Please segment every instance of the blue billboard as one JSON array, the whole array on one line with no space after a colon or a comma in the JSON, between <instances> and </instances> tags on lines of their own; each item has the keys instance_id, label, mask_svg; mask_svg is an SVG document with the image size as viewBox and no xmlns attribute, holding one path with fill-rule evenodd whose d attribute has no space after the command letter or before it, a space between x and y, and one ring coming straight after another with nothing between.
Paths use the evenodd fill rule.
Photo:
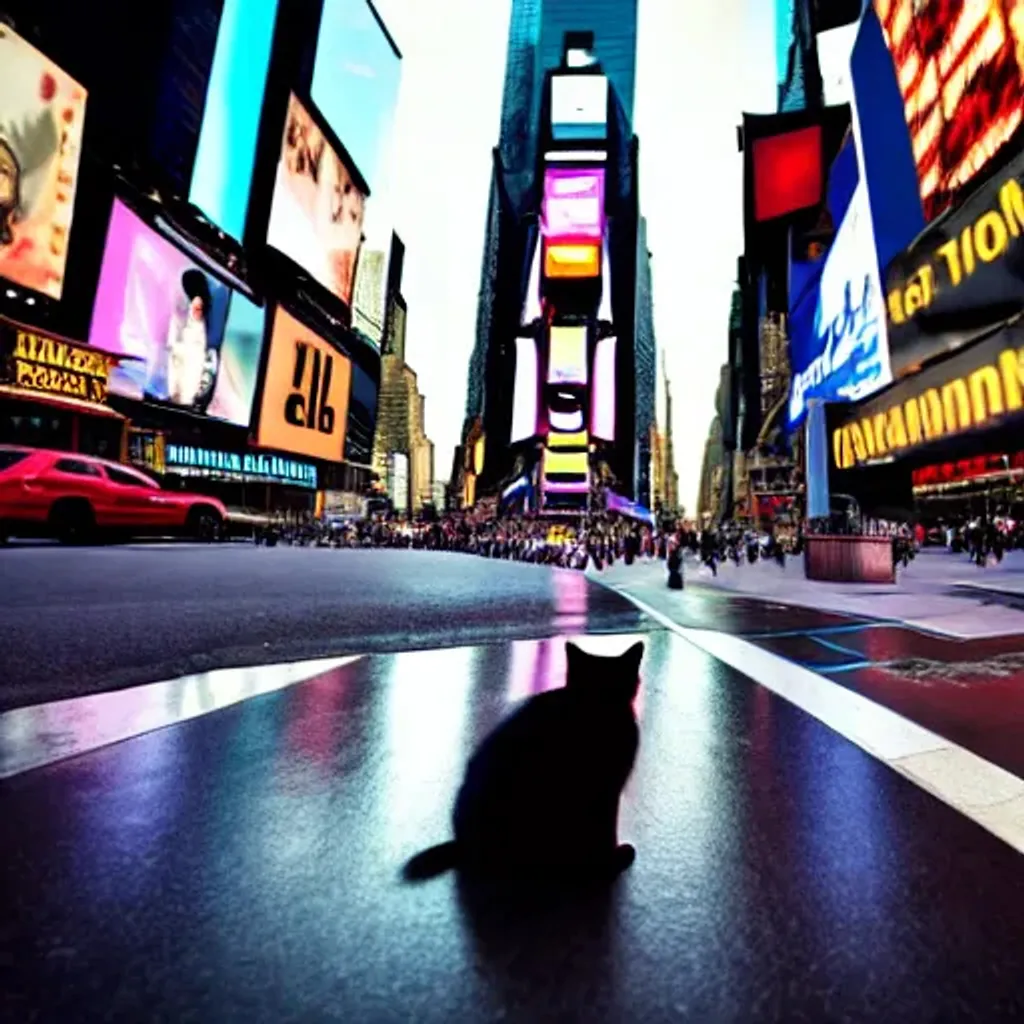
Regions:
<instances>
[{"instance_id":1,"label":"blue billboard","mask_svg":"<svg viewBox=\"0 0 1024 1024\"><path fill-rule=\"evenodd\" d=\"M872 393L892 381L887 338L886 314L865 177L859 174L851 140L836 159L829 187L830 210L838 229L815 286L813 281L807 281L802 293L793 292L789 323L789 338L792 379L787 419L790 431L801 425L807 414L809 400L856 401Z\"/></svg>"},{"instance_id":2,"label":"blue billboard","mask_svg":"<svg viewBox=\"0 0 1024 1024\"><path fill-rule=\"evenodd\" d=\"M390 138L401 74L401 58L367 0L324 0L311 87L311 98L338 137L372 192L377 185Z\"/></svg>"},{"instance_id":3,"label":"blue billboard","mask_svg":"<svg viewBox=\"0 0 1024 1024\"><path fill-rule=\"evenodd\" d=\"M209 82L189 196L189 201L224 232L235 239L243 240L246 223L267 76L273 41L278 0L235 0L226 0L221 19Z\"/></svg>"}]
</instances>

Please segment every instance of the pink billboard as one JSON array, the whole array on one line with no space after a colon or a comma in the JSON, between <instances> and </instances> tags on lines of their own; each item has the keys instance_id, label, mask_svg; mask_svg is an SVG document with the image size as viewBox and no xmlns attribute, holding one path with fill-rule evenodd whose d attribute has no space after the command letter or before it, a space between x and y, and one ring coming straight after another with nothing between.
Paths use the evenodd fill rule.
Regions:
<instances>
[{"instance_id":1,"label":"pink billboard","mask_svg":"<svg viewBox=\"0 0 1024 1024\"><path fill-rule=\"evenodd\" d=\"M604 207L605 169L548 168L545 173L542 219L542 234L548 240L601 240L604 232Z\"/></svg>"},{"instance_id":2,"label":"pink billboard","mask_svg":"<svg viewBox=\"0 0 1024 1024\"><path fill-rule=\"evenodd\" d=\"M241 425L248 423L263 342L263 311L238 295L232 304L230 289L143 221L121 201L115 200L111 214L88 343L109 352L131 357L111 372L110 391L126 397L164 402Z\"/></svg>"}]
</instances>

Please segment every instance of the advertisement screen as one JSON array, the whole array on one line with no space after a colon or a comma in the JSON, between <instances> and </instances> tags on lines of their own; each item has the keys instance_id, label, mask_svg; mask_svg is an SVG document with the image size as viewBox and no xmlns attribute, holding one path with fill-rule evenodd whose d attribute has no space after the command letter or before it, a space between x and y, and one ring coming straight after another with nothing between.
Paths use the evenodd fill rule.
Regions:
<instances>
[{"instance_id":1,"label":"advertisement screen","mask_svg":"<svg viewBox=\"0 0 1024 1024\"><path fill-rule=\"evenodd\" d=\"M230 290L146 224L122 202L115 200L109 225L88 343L103 350L130 357L112 372L111 391L127 397L167 402L198 412L208 412L226 361L236 368L240 360L249 358L252 346L225 351L224 345ZM245 366L244 374L253 376L258 370L260 349L256 347L254 366ZM232 422L248 423L247 408L233 417ZM232 369L232 381L241 379Z\"/></svg>"},{"instance_id":2,"label":"advertisement screen","mask_svg":"<svg viewBox=\"0 0 1024 1024\"><path fill-rule=\"evenodd\" d=\"M61 296L76 192L87 95L86 90L6 25L0 23L0 277L58 300Z\"/></svg>"},{"instance_id":3,"label":"advertisement screen","mask_svg":"<svg viewBox=\"0 0 1024 1024\"><path fill-rule=\"evenodd\" d=\"M311 98L339 138L372 192L378 185L382 166L386 162L401 74L401 61L366 0L324 0L311 88Z\"/></svg>"},{"instance_id":4,"label":"advertisement screen","mask_svg":"<svg viewBox=\"0 0 1024 1024\"><path fill-rule=\"evenodd\" d=\"M578 244L574 243L566 244L561 243L555 244L545 242L545 277L551 279L592 279L600 276L600 246L597 242Z\"/></svg>"},{"instance_id":5,"label":"advertisement screen","mask_svg":"<svg viewBox=\"0 0 1024 1024\"><path fill-rule=\"evenodd\" d=\"M351 376L351 363L348 359L279 306L274 316L257 437L258 446L334 462L341 461L344 450Z\"/></svg>"},{"instance_id":6,"label":"advertisement screen","mask_svg":"<svg viewBox=\"0 0 1024 1024\"><path fill-rule=\"evenodd\" d=\"M357 188L348 169L328 143L321 130L294 93L290 98L273 196L268 233L268 243L295 262L347 305L351 303L355 268L363 230L365 195Z\"/></svg>"},{"instance_id":7,"label":"advertisement screen","mask_svg":"<svg viewBox=\"0 0 1024 1024\"><path fill-rule=\"evenodd\" d=\"M897 73L918 174L921 196L927 219L933 219L956 200L958 194L1016 132L1024 117L1024 0L979 0L924 4L910 0L875 0L875 7Z\"/></svg>"},{"instance_id":8,"label":"advertisement screen","mask_svg":"<svg viewBox=\"0 0 1024 1024\"><path fill-rule=\"evenodd\" d=\"M237 292L231 300L220 353L220 359L212 398L206 411L207 415L240 426L248 426L250 422L265 333L265 309L254 304Z\"/></svg>"},{"instance_id":9,"label":"advertisement screen","mask_svg":"<svg viewBox=\"0 0 1024 1024\"><path fill-rule=\"evenodd\" d=\"M537 345L533 338L516 338L516 360L512 420L510 443L516 443L532 437L537 433L538 395L538 362Z\"/></svg>"},{"instance_id":10,"label":"advertisement screen","mask_svg":"<svg viewBox=\"0 0 1024 1024\"><path fill-rule=\"evenodd\" d=\"M370 465L372 457L375 425L377 411L378 389L372 378L357 365L353 365L352 372L348 422L344 450L344 457L346 461L362 465Z\"/></svg>"},{"instance_id":11,"label":"advertisement screen","mask_svg":"<svg viewBox=\"0 0 1024 1024\"><path fill-rule=\"evenodd\" d=\"M278 0L226 0L221 18L202 120L189 200L226 234L241 241L244 234L268 68L271 53Z\"/></svg>"},{"instance_id":12,"label":"advertisement screen","mask_svg":"<svg viewBox=\"0 0 1024 1024\"><path fill-rule=\"evenodd\" d=\"M587 364L587 330L585 326L554 326L550 328L549 341L549 356L547 382L551 384L572 384L585 385L588 379Z\"/></svg>"},{"instance_id":13,"label":"advertisement screen","mask_svg":"<svg viewBox=\"0 0 1024 1024\"><path fill-rule=\"evenodd\" d=\"M602 239L604 227L604 193L605 169L581 169L549 168L545 172L543 208L543 235L552 239Z\"/></svg>"},{"instance_id":14,"label":"advertisement screen","mask_svg":"<svg viewBox=\"0 0 1024 1024\"><path fill-rule=\"evenodd\" d=\"M608 80L602 75L594 74L554 75L551 80L551 132L553 141L560 142L573 140L590 141L602 141L607 138Z\"/></svg>"},{"instance_id":15,"label":"advertisement screen","mask_svg":"<svg viewBox=\"0 0 1024 1024\"><path fill-rule=\"evenodd\" d=\"M751 155L755 219L759 222L771 220L817 204L821 201L823 181L822 152L822 131L819 125L756 139L751 146Z\"/></svg>"},{"instance_id":16,"label":"advertisement screen","mask_svg":"<svg viewBox=\"0 0 1024 1024\"><path fill-rule=\"evenodd\" d=\"M591 413L590 432L593 437L608 441L615 441L617 389L616 391L616 376L617 338L607 337L598 341L595 349L593 379L591 399Z\"/></svg>"},{"instance_id":17,"label":"advertisement screen","mask_svg":"<svg viewBox=\"0 0 1024 1024\"><path fill-rule=\"evenodd\" d=\"M806 417L808 400L816 398L828 401L853 401L866 397L891 381L885 311L872 232L866 179L860 178L825 263L818 290L790 316L790 355L793 374L788 413L789 428L795 428Z\"/></svg>"}]
</instances>

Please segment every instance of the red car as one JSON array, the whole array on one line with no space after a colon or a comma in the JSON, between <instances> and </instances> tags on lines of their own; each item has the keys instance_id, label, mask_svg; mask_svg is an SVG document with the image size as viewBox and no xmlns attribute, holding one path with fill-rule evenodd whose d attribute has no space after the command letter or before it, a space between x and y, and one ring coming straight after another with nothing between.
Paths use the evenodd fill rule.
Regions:
<instances>
[{"instance_id":1,"label":"red car","mask_svg":"<svg viewBox=\"0 0 1024 1024\"><path fill-rule=\"evenodd\" d=\"M223 503L213 498L191 493L162 490L159 484L147 475L128 466L92 456L59 451L0 445L0 542L11 536L55 536L64 543L84 543L99 535L184 535L209 541L219 537L227 514Z\"/></svg>"}]
</instances>

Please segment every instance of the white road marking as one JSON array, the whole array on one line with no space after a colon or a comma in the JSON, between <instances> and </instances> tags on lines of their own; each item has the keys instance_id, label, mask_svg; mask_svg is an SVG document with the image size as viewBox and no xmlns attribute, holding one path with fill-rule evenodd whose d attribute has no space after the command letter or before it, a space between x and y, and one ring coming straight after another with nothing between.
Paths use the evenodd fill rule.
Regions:
<instances>
[{"instance_id":1,"label":"white road marking","mask_svg":"<svg viewBox=\"0 0 1024 1024\"><path fill-rule=\"evenodd\" d=\"M820 675L741 638L721 632L684 627L623 589L618 591L646 615L706 653L798 707L937 798L1008 843L1019 852L1024 852L1024 781L1013 774L883 706Z\"/></svg>"},{"instance_id":2,"label":"white road marking","mask_svg":"<svg viewBox=\"0 0 1024 1024\"><path fill-rule=\"evenodd\" d=\"M0 780L12 776L205 715L255 697L306 681L360 659L362 654L272 665L222 669L119 690L88 695L8 711L0 714Z\"/></svg>"}]
</instances>

